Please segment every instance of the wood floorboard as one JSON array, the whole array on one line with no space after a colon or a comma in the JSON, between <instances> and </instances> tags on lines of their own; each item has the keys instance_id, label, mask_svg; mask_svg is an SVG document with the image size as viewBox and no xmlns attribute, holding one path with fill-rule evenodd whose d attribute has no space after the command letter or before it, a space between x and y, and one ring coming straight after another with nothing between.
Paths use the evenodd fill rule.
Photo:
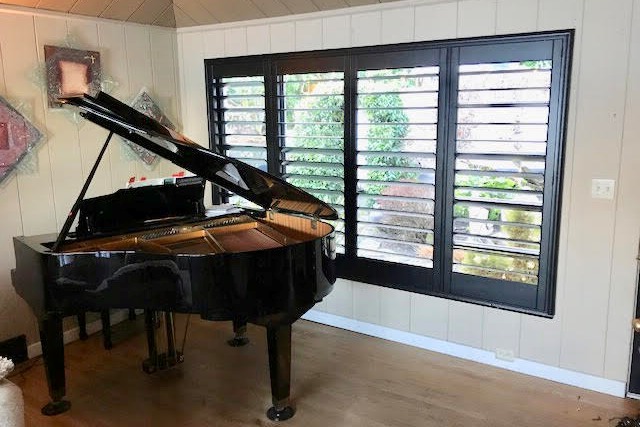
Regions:
<instances>
[{"instance_id":1,"label":"wood floorboard","mask_svg":"<svg viewBox=\"0 0 640 427\"><path fill-rule=\"evenodd\" d=\"M297 411L294 418L279 425L290 427L323 427L330 426L397 427L485 426L490 427L615 426L619 417L637 415L640 411L640 401L618 398L584 390L306 321L298 321L293 328L293 356L292 395ZM230 323L208 322L192 317L185 352L185 362L177 367L151 375L143 373L140 365L146 354L145 336L140 331L117 342L111 351L103 350L101 336L97 334L84 341L77 341L66 346L67 392L73 406L67 413L53 417L42 416L39 409L49 400L42 362L37 360L31 367L9 379L22 388L25 400L26 425L39 427L166 426L278 426L266 418L265 411L270 405L270 394L265 333L262 328L250 326L248 332L251 342L246 347L234 348L225 345L232 332ZM177 336L181 339L185 316L177 318Z\"/></svg>"}]
</instances>

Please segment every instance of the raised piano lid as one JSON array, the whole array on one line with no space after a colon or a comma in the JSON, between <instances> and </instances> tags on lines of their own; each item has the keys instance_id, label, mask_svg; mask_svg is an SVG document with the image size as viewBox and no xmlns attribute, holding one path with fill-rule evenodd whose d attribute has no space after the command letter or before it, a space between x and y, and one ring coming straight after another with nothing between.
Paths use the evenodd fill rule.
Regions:
<instances>
[{"instance_id":1,"label":"raised piano lid","mask_svg":"<svg viewBox=\"0 0 640 427\"><path fill-rule=\"evenodd\" d=\"M169 160L175 164L224 188L264 208L290 213L296 213L323 219L337 219L337 213L333 207L281 179L238 160L216 153L199 145L180 134L165 127L156 121L103 92L99 92L95 97L88 95L58 98L63 105L78 108L81 115L88 120Z\"/></svg>"}]
</instances>

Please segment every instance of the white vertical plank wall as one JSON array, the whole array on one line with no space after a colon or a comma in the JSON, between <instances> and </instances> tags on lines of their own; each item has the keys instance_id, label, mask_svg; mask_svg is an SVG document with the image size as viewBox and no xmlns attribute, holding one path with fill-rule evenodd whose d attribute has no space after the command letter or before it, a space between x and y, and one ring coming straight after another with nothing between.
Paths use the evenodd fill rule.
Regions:
<instances>
[{"instance_id":1,"label":"white vertical plank wall","mask_svg":"<svg viewBox=\"0 0 640 427\"><path fill-rule=\"evenodd\" d=\"M248 27L246 31L247 45L247 54L251 55L256 54L264 54L270 52L270 36L271 38L270 27L267 25L256 26Z\"/></svg>"},{"instance_id":2,"label":"white vertical plank wall","mask_svg":"<svg viewBox=\"0 0 640 427\"><path fill-rule=\"evenodd\" d=\"M109 79L116 83L110 94L116 98L124 100L130 98L129 81L127 67L121 65L127 63L127 53L125 45L125 38L123 24L104 21L97 24L103 74ZM111 174L111 188L117 188L130 177L136 175L136 165L133 158L126 156L125 146L120 142L118 137L114 137L115 141L111 142L104 159L108 161Z\"/></svg>"},{"instance_id":3,"label":"white vertical plank wall","mask_svg":"<svg viewBox=\"0 0 640 427\"><path fill-rule=\"evenodd\" d=\"M3 182L0 186L0 192L3 196L3 200L0 204L0 215L3 219L3 228L11 235L19 235L23 233L23 223L20 206L20 187L18 178L15 174ZM0 287L0 316L6 329L12 331L29 331L33 336L33 321L30 315L17 316L16 313L28 313L28 308L26 304L10 287ZM18 94L7 92L7 82L11 83L15 75L24 66L24 62L15 64L5 64L19 48L18 41L21 34L14 34L5 45L0 45L0 95L9 100ZM15 264L14 254L11 245L7 243L0 246L0 281L6 283L10 281L10 270ZM10 37L6 27L6 17L0 16L0 38ZM25 101L31 117L37 117L33 110L35 103L33 98ZM35 49L29 53L35 57ZM41 155L49 155L46 149ZM54 221L53 216L49 216L51 223ZM38 148L38 152L43 150L42 145ZM22 188L29 188L22 184ZM36 157L41 154L35 153ZM42 116L41 111L38 117Z\"/></svg>"},{"instance_id":4,"label":"white vertical plank wall","mask_svg":"<svg viewBox=\"0 0 640 427\"><path fill-rule=\"evenodd\" d=\"M375 45L380 44L382 39L381 14L379 11L375 11L358 14L354 14L351 18L351 45L356 46Z\"/></svg>"},{"instance_id":5,"label":"white vertical plank wall","mask_svg":"<svg viewBox=\"0 0 640 427\"><path fill-rule=\"evenodd\" d=\"M616 177L620 165L620 154L622 138L630 29L631 1L619 1L616 8L611 8L599 1L585 1L581 50L582 64L578 80L580 101L577 106L576 144L573 155L573 176L609 176ZM565 288L565 303L560 361L561 365L575 366L578 371L603 373L608 309L618 309L609 305L609 296L611 273L611 258L614 245L615 204L608 201L604 203L590 197L590 179L579 179L572 182L572 196L569 227L567 264L576 268L567 269Z\"/></svg>"},{"instance_id":6,"label":"white vertical plank wall","mask_svg":"<svg viewBox=\"0 0 640 427\"><path fill-rule=\"evenodd\" d=\"M0 7L0 96L24 106L28 116L48 138L35 151L35 167L17 171L0 185L0 213L3 219L0 225L0 311L0 340L23 334L27 335L29 343L37 341L37 328L29 308L13 290L9 272L15 265L12 242L13 236L56 232L61 226L91 167L106 135L105 131L87 122L78 122L68 113L48 108L44 85L38 77L38 70L44 70L44 44L64 46L69 42L76 48L100 51L104 75L119 84L112 93L125 102L131 101L143 84L158 97L160 102L172 119L181 122L180 117L176 40L175 30L156 28L135 24L122 24L111 21L21 9ZM105 194L122 187L130 176L143 173L150 178L170 170L163 165L149 170L138 161L124 155L120 139L114 138L89 191L89 195Z\"/></svg>"},{"instance_id":7,"label":"white vertical plank wall","mask_svg":"<svg viewBox=\"0 0 640 427\"><path fill-rule=\"evenodd\" d=\"M301 51L322 49L322 21L319 19L314 19L312 20L308 20L295 22L296 33L295 36L296 50ZM248 46L251 46L250 41Z\"/></svg>"},{"instance_id":8,"label":"white vertical plank wall","mask_svg":"<svg viewBox=\"0 0 640 427\"><path fill-rule=\"evenodd\" d=\"M35 71L34 67L38 62L38 52L34 36L34 25L33 18L28 16L11 17L2 15L1 19L0 32L3 42L0 47L3 53L3 62L6 90L6 96L23 100L32 106L31 116L36 123L41 126L45 123L41 92L33 85L28 76ZM37 167L33 170L29 169L28 173L18 174L17 179L20 198L20 211L24 234L38 234L55 227L56 221L55 210L49 208L54 204L50 155L50 144L46 143L39 146L35 158ZM49 134L46 129L41 129L45 133ZM43 206L50 207L43 210Z\"/></svg>"},{"instance_id":9,"label":"white vertical plank wall","mask_svg":"<svg viewBox=\"0 0 640 427\"><path fill-rule=\"evenodd\" d=\"M270 25L270 49L272 53L281 52L289 52L295 50L295 24L291 22L287 22Z\"/></svg>"},{"instance_id":10,"label":"white vertical plank wall","mask_svg":"<svg viewBox=\"0 0 640 427\"><path fill-rule=\"evenodd\" d=\"M556 315L550 319L514 313L438 298L402 292L347 280L339 280L332 294L315 308L318 315L335 316L365 329L382 328L384 335L394 330L401 336L424 337L451 346L462 344L466 348L483 350L485 356L499 350L545 372L577 373L586 382L601 379L623 384L627 378L631 331L629 327L635 300L640 204L640 156L638 115L640 111L640 0L408 0L399 2L236 23L178 29L182 109L187 134L206 134L206 111L201 66L203 58L236 56L255 52L265 53L358 46L567 29L576 30L570 92L560 241ZM615 200L595 200L589 195L592 178L617 179ZM202 40L224 31L226 41L211 55L202 47Z\"/></svg>"},{"instance_id":11,"label":"white vertical plank wall","mask_svg":"<svg viewBox=\"0 0 640 427\"><path fill-rule=\"evenodd\" d=\"M78 126L67 110L49 108L44 97L45 123L49 137L47 141L50 157L51 176L54 192L54 202L57 224L58 228L62 226L69 209L82 186L82 160L78 135ZM47 45L64 46L67 40L67 21L49 16L35 16L35 29L38 59L38 63L31 65L43 64L45 60L43 46ZM29 234L26 229L25 233Z\"/></svg>"},{"instance_id":12,"label":"white vertical plank wall","mask_svg":"<svg viewBox=\"0 0 640 427\"><path fill-rule=\"evenodd\" d=\"M638 171L640 167L640 145L637 140L640 133L640 123L637 119L640 115L640 42L640 0L634 0L633 6L631 42L629 50L628 67L626 71L626 101L622 139L621 158L617 177L618 185L618 195L616 203L614 240L609 295L609 306L606 335L605 360L605 377L624 377L629 356L628 350L632 336L628 329L628 313L633 312L635 303L633 296L636 291L637 264L636 255L639 236L638 221L640 214L640 206L634 202L640 199L640 186L638 186Z\"/></svg>"},{"instance_id":13,"label":"white vertical plank wall","mask_svg":"<svg viewBox=\"0 0 640 427\"><path fill-rule=\"evenodd\" d=\"M81 122L76 128L81 157L82 175L81 184L87 178L92 166L90 166L97 157L108 132L100 127L88 122ZM97 50L95 47L99 46L98 29L95 23L87 21L71 21L67 23L69 34L79 40L79 48ZM97 170L91 185L87 193L87 197L92 197L97 195L109 193L112 187L112 183L111 172L109 162L101 162L100 166ZM66 205L61 208L69 210Z\"/></svg>"}]
</instances>

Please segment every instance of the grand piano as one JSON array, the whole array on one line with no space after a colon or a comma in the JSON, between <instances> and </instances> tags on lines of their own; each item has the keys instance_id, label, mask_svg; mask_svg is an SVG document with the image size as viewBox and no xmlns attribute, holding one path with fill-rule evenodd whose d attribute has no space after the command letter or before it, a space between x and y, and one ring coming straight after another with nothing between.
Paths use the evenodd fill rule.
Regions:
<instances>
[{"instance_id":1,"label":"grand piano","mask_svg":"<svg viewBox=\"0 0 640 427\"><path fill-rule=\"evenodd\" d=\"M316 303L330 293L335 279L335 240L333 227L325 221L337 218L337 213L331 206L279 178L239 161L208 150L104 93L87 95L59 98L64 107L77 109L84 118L108 130L109 135L60 233L45 235L14 237L16 268L12 272L13 284L18 294L29 304L38 320L44 363L51 401L41 409L44 415L56 415L71 408L66 397L62 319L66 316L77 315L88 311L103 312L110 309L145 309L149 355L143 367L148 372L183 361L183 357L171 344L165 353L159 354L153 336L155 324L153 312L196 313L204 319L233 321L237 345L246 339L241 335L247 322L266 327L273 406L266 413L271 420L286 420L295 414L290 402L291 325ZM121 189L110 195L89 199L83 197L114 133L167 159L196 176L171 181L162 187ZM258 205L261 209L247 209L212 217L203 208L201 195L205 179ZM69 231L79 213L76 231ZM167 324L167 338L172 332L172 325Z\"/></svg>"}]
</instances>

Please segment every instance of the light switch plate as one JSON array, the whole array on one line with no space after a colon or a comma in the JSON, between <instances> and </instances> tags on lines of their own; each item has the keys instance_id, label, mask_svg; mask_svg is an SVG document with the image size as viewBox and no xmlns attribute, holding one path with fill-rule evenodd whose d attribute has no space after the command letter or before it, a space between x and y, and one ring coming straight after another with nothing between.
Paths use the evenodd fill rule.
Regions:
<instances>
[{"instance_id":1,"label":"light switch plate","mask_svg":"<svg viewBox=\"0 0 640 427\"><path fill-rule=\"evenodd\" d=\"M593 198L606 199L613 199L615 192L615 180L609 179L592 179L592 185L591 194Z\"/></svg>"}]
</instances>

